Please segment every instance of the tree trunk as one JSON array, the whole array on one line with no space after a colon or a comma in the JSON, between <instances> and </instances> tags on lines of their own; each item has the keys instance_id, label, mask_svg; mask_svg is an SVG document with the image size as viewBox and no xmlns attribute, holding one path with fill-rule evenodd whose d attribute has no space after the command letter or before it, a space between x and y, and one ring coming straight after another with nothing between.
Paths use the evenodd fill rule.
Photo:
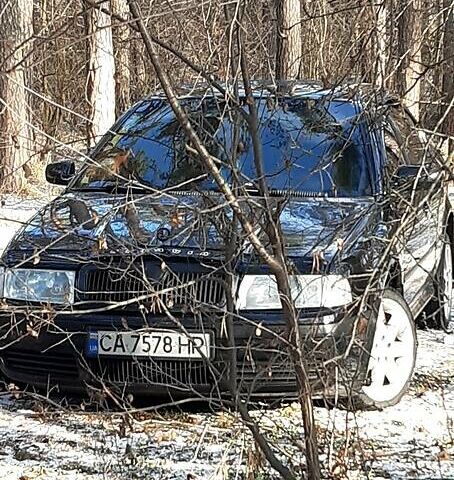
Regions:
<instances>
[{"instance_id":1,"label":"tree trunk","mask_svg":"<svg viewBox=\"0 0 454 480\"><path fill-rule=\"evenodd\" d=\"M276 80L295 79L299 77L302 46L301 25L301 7L300 0L277 0L276 8L277 18L276 65Z\"/></svg>"},{"instance_id":2,"label":"tree trunk","mask_svg":"<svg viewBox=\"0 0 454 480\"><path fill-rule=\"evenodd\" d=\"M385 0L381 4L376 7L376 52L377 56L376 73L376 84L380 87L385 87L387 70L389 43L389 38L387 33L388 8Z\"/></svg>"},{"instance_id":3,"label":"tree trunk","mask_svg":"<svg viewBox=\"0 0 454 480\"><path fill-rule=\"evenodd\" d=\"M421 56L422 44L422 26L421 22L422 6L422 0L404 0L399 4L401 5L400 16L398 23L398 48L400 65L398 69L398 83L400 92L404 99L405 104L416 119L419 120L419 104L421 92L422 60Z\"/></svg>"},{"instance_id":4,"label":"tree trunk","mask_svg":"<svg viewBox=\"0 0 454 480\"><path fill-rule=\"evenodd\" d=\"M29 122L28 95L26 89L26 62L24 58L29 50L28 40L32 39L32 21L33 3L28 0L0 0L0 129L1 139L0 184L3 191L14 192L22 188L24 181L24 172L23 168L29 159L31 146Z\"/></svg>"},{"instance_id":5,"label":"tree trunk","mask_svg":"<svg viewBox=\"0 0 454 480\"><path fill-rule=\"evenodd\" d=\"M44 183L44 166L50 162L51 158L51 152L54 145L54 141L62 118L62 110L50 101L44 100L37 96L33 98L35 105L31 104L32 111L36 112L35 122L40 126L41 132L35 132L35 152L40 168L40 176L39 181ZM44 98L52 99L55 98L52 79L55 63L55 59L45 50L37 48L34 59L41 66L35 84ZM36 38L43 38L51 35L52 28L49 24L49 16L52 11L52 4L49 6L49 0L41 0L41 2L36 2L34 6L34 34ZM30 172L30 176L36 175L36 168ZM26 177L29 177L28 172L26 172Z\"/></svg>"},{"instance_id":6,"label":"tree trunk","mask_svg":"<svg viewBox=\"0 0 454 480\"><path fill-rule=\"evenodd\" d=\"M129 25L118 24L114 29L115 70L116 102L116 115L118 116L126 110L130 105L130 82L131 78L130 69ZM126 0L111 0L112 8L113 13L125 19L129 19L129 8Z\"/></svg>"},{"instance_id":7,"label":"tree trunk","mask_svg":"<svg viewBox=\"0 0 454 480\"><path fill-rule=\"evenodd\" d=\"M452 104L454 93L454 5L451 0L444 0L443 4L444 10L444 20L443 58L442 91L443 95L442 100L442 108L439 116L446 115L442 125L442 131L446 136L454 137L454 108ZM452 138L448 138L444 145L449 156L453 153L454 142Z\"/></svg>"},{"instance_id":8,"label":"tree trunk","mask_svg":"<svg viewBox=\"0 0 454 480\"><path fill-rule=\"evenodd\" d=\"M87 138L89 147L93 146L107 130L111 127L115 120L115 66L114 62L111 23L110 16L99 9L93 8L87 12L86 19L89 38L89 55L87 85L87 97L90 109L90 121L88 124Z\"/></svg>"}]
</instances>

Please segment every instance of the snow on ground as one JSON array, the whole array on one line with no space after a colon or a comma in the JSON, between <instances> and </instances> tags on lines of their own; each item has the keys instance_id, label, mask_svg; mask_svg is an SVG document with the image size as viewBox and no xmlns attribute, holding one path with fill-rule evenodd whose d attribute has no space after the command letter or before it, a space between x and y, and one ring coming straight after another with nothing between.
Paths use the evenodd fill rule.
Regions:
<instances>
[{"instance_id":1,"label":"snow on ground","mask_svg":"<svg viewBox=\"0 0 454 480\"><path fill-rule=\"evenodd\" d=\"M2 195L0 203L0 252L2 252L12 237L15 231L21 228L41 206L44 206L49 200L43 197L30 199L17 197L12 195Z\"/></svg>"},{"instance_id":2,"label":"snow on ground","mask_svg":"<svg viewBox=\"0 0 454 480\"><path fill-rule=\"evenodd\" d=\"M213 479L244 479L248 468L254 470L254 478L278 478L269 473L260 473L260 461L247 430L234 415L192 408L154 413L140 412L128 416L121 412L80 408L85 399L74 399L64 408L53 408L36 396L15 398L9 391L0 393L0 479L50 479L151 479L164 480ZM319 406L315 410L323 452L321 457L324 470L333 479L454 479L454 337L435 330L418 331L419 345L416 369L409 392L399 404L380 412L347 413L338 409L328 410ZM291 457L294 463L301 458L302 431L298 405L290 404L279 408L265 408L253 412L267 434L276 439L281 457ZM41 202L36 200L19 202L10 197L0 209L0 249L4 247L15 228L29 217Z\"/></svg>"},{"instance_id":3,"label":"snow on ground","mask_svg":"<svg viewBox=\"0 0 454 480\"><path fill-rule=\"evenodd\" d=\"M247 431L233 415L188 409L137 414L129 417L119 412L84 412L74 400L67 409L44 408L45 404L31 397L18 399L6 392L1 394L0 415L0 478L5 479L170 479L175 480L244 478L246 463L255 453ZM419 331L420 346L416 371L410 391L398 405L379 412L349 413L317 407L315 412L323 445L323 466L339 478L404 479L454 479L453 421L454 417L454 346L449 344L448 336L437 331ZM283 455L291 456L294 461L302 457L299 447L302 438L301 421L296 404L254 412L269 435L280 439L278 445ZM272 475L256 478L278 478Z\"/></svg>"}]
</instances>

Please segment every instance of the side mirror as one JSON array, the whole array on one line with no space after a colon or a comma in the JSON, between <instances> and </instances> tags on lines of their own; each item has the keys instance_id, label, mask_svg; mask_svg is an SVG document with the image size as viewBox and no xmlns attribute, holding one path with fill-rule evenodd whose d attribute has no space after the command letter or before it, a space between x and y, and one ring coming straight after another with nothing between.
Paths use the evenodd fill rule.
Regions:
<instances>
[{"instance_id":1,"label":"side mirror","mask_svg":"<svg viewBox=\"0 0 454 480\"><path fill-rule=\"evenodd\" d=\"M52 163L46 166L45 174L47 182L57 185L67 185L75 173L75 165L73 161L69 160L65 160L60 162Z\"/></svg>"}]
</instances>

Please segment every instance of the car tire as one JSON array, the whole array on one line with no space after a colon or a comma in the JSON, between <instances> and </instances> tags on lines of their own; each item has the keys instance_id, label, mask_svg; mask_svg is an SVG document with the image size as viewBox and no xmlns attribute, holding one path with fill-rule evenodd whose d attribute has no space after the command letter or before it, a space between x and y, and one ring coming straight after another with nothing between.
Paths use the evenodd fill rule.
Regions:
<instances>
[{"instance_id":1,"label":"car tire","mask_svg":"<svg viewBox=\"0 0 454 480\"><path fill-rule=\"evenodd\" d=\"M366 382L362 387L360 391L353 395L345 406L349 409L356 410L379 410L397 404L406 392L409 386L413 372L416 359L417 339L415 323L410 309L400 293L392 289L387 288L384 292L378 313L374 335L370 353L367 359L367 369Z\"/></svg>"},{"instance_id":2,"label":"car tire","mask_svg":"<svg viewBox=\"0 0 454 480\"><path fill-rule=\"evenodd\" d=\"M453 273L452 248L450 240L447 236L444 242L442 257L434 280L434 296L425 309L425 325L436 328L441 328L447 333L454 333L454 321L451 316L451 312L453 305Z\"/></svg>"}]
</instances>

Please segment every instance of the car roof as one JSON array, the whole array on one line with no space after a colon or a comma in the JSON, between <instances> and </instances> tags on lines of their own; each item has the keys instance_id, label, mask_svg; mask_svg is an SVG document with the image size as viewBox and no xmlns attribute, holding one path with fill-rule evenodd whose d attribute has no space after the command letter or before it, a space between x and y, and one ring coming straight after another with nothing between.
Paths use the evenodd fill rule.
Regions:
<instances>
[{"instance_id":1,"label":"car roof","mask_svg":"<svg viewBox=\"0 0 454 480\"><path fill-rule=\"evenodd\" d=\"M253 96L257 98L272 96L278 96L286 98L309 98L316 99L327 97L333 100L356 102L370 98L375 100L375 105L382 104L399 103L398 98L387 91L377 88L371 84L354 82L346 82L328 87L320 81L314 80L295 80L283 81L258 80L250 82ZM175 88L178 98L183 99L211 97L223 97L229 93L234 94L234 82L217 82L214 86L204 82L193 84L180 84ZM161 91L157 91L145 98L148 99L163 99L166 95ZM237 86L237 93L240 98L247 96L243 86Z\"/></svg>"}]
</instances>

